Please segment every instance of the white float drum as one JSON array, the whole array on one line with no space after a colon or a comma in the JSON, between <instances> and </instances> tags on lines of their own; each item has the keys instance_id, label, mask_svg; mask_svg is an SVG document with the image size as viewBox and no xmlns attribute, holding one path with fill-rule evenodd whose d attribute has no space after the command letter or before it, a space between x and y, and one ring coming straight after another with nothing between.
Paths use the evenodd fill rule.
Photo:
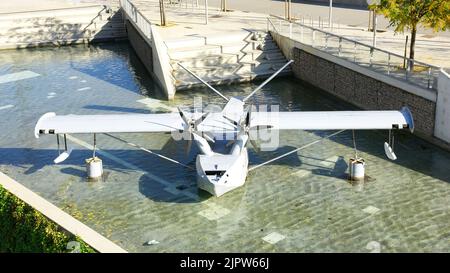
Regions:
<instances>
[{"instance_id":1,"label":"white float drum","mask_svg":"<svg viewBox=\"0 0 450 273\"><path fill-rule=\"evenodd\" d=\"M363 181L365 176L365 161L361 158L356 159L350 158L349 171L350 180L357 181Z\"/></svg>"},{"instance_id":2,"label":"white float drum","mask_svg":"<svg viewBox=\"0 0 450 273\"><path fill-rule=\"evenodd\" d=\"M86 159L86 164L87 174L88 178L93 179L97 179L101 177L103 173L102 161L101 159L97 157L93 157L93 158Z\"/></svg>"}]
</instances>

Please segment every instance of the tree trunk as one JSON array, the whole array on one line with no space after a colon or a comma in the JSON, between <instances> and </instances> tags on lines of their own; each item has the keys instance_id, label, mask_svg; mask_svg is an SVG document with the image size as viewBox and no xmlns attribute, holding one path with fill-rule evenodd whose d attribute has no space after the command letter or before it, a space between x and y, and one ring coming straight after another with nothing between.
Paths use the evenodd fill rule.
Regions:
<instances>
[{"instance_id":1,"label":"tree trunk","mask_svg":"<svg viewBox=\"0 0 450 273\"><path fill-rule=\"evenodd\" d=\"M412 27L411 34L410 52L410 54L409 58L412 60L414 60L415 54L415 46L417 30L417 25L413 25ZM410 71L412 71L414 70L414 62L412 61L410 61L410 67L409 65Z\"/></svg>"}]
</instances>

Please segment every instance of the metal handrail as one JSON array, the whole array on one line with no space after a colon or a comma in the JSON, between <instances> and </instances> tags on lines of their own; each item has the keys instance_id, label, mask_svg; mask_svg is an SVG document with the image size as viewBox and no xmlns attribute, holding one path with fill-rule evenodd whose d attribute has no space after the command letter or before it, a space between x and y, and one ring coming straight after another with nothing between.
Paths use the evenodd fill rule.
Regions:
<instances>
[{"instance_id":1,"label":"metal handrail","mask_svg":"<svg viewBox=\"0 0 450 273\"><path fill-rule=\"evenodd\" d=\"M277 31L275 26L269 16L267 19L268 21L272 26L277 33L279 32Z\"/></svg>"},{"instance_id":2,"label":"metal handrail","mask_svg":"<svg viewBox=\"0 0 450 273\"><path fill-rule=\"evenodd\" d=\"M300 28L300 38L299 42L312 46L314 48L319 48L323 46L323 50L327 52L329 45L329 39L338 40L337 55L338 57L342 57L344 44L353 44L353 57L348 60L358 64L357 60L358 52L368 52L370 55L367 62L370 67L381 64L382 65L386 64L387 68L386 74L392 77L394 77L399 74L394 74L392 68L396 68L392 64L391 57L396 57L402 59L407 65L404 69L404 77L406 81L412 84L431 89L435 88L434 84L436 72L442 68L427 63L408 58L392 52L379 48L336 34L317 28L300 23L287 20L279 16L271 15L267 18L268 22L267 25L268 31L271 24L276 33L280 33L283 31L282 26L288 23L289 25L289 38L292 38L292 25L296 26ZM376 53L382 53L387 55L387 59L380 62L374 62L374 57ZM425 77L422 72L411 71L412 66L416 64L425 67L426 75ZM325 38L325 44L316 45L316 34L322 34ZM304 32L305 28L310 35L311 40L304 41ZM278 24L272 21L273 17L279 20ZM280 25L278 30L276 25ZM358 51L357 49L359 45L360 49ZM329 53L333 55L336 53Z\"/></svg>"},{"instance_id":3,"label":"metal handrail","mask_svg":"<svg viewBox=\"0 0 450 273\"><path fill-rule=\"evenodd\" d=\"M340 39L366 47L371 48L374 50L383 52L392 56L395 56L406 60L409 62L413 62L416 64L418 64L437 69L440 69L440 67L419 61L405 57L401 55L376 47L374 47L370 45L336 34L317 28L299 23L300 22L291 22L282 17L275 15L270 14L271 17L274 17L290 23L293 24L303 27L326 34ZM273 23L272 24L274 28L276 28Z\"/></svg>"},{"instance_id":4,"label":"metal handrail","mask_svg":"<svg viewBox=\"0 0 450 273\"><path fill-rule=\"evenodd\" d=\"M137 15L139 15L139 21L142 20L146 22L149 31L152 24L150 20L145 17L135 5L128 0L120 0L119 3L120 3L120 7L123 9L130 19L133 19L134 23L138 24L138 19ZM151 33L144 33L151 41ZM128 6L132 8L128 10ZM141 30L144 31L144 29Z\"/></svg>"}]
</instances>

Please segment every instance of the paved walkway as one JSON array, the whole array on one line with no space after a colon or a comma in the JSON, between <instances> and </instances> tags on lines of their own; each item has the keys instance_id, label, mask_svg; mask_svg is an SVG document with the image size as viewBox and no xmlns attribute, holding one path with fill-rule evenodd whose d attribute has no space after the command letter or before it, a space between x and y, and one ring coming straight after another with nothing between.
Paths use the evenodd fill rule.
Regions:
<instances>
[{"instance_id":1,"label":"paved walkway","mask_svg":"<svg viewBox=\"0 0 450 273\"><path fill-rule=\"evenodd\" d=\"M179 6L175 5L166 7L166 13L167 27L160 27L160 34L164 41L177 40L182 40L183 37L190 38L193 36L212 36L229 32L237 32L243 30L257 30L266 31L267 27L267 15L258 13L236 11L225 13L221 12L216 8L210 7L208 11L208 23L206 26L205 7L200 4L197 8L191 4L197 1L188 1L187 7L184 5ZM153 24L160 25L160 14L158 0L132 0L133 5Z\"/></svg>"},{"instance_id":2,"label":"paved walkway","mask_svg":"<svg viewBox=\"0 0 450 273\"><path fill-rule=\"evenodd\" d=\"M217 11L221 0L208 0L209 6L209 18L210 26L203 25L204 21L204 0L182 0L190 7L197 2L201 5L200 9L184 8L168 8L168 20L176 23L193 24L197 26L195 30L189 29L189 25L176 26L167 31L167 35L178 34L182 28L184 35L196 34L196 30L201 33L233 29L233 25L244 23L253 28L263 29L266 23L264 18L267 14L284 15L284 1L264 0L228 0L228 8L236 11L224 14ZM416 56L417 60L450 69L450 31L435 33L422 29L417 37ZM333 29L334 33L371 45L373 33L367 31L368 21L368 10L333 7L333 20L338 27ZM117 5L119 0L18 0L14 1L0 1L0 13L5 13L21 11L60 8L97 4ZM395 34L388 26L388 22L383 16L379 16L379 27L388 31L378 34L378 47L402 55L404 54L405 34ZM292 15L307 23L313 21L316 27L319 23L319 17L326 22L329 8L325 5L316 5L301 3L292 3ZM159 18L158 0L135 0L134 2L153 22L158 22ZM225 17L229 18L226 24L218 23L216 19ZM188 11L191 16L185 16Z\"/></svg>"}]
</instances>

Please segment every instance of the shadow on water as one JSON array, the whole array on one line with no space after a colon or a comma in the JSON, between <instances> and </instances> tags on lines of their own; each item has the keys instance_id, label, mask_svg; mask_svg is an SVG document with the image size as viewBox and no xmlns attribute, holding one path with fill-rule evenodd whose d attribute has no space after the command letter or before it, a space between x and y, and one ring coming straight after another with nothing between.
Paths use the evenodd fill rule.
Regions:
<instances>
[{"instance_id":1,"label":"shadow on water","mask_svg":"<svg viewBox=\"0 0 450 273\"><path fill-rule=\"evenodd\" d=\"M131 46L127 41L123 41L112 43L96 43L89 46L89 54L96 54L96 58L91 59L87 62L80 61L75 59L70 61L71 68L82 73L117 86L126 90L143 95L151 96L158 99L167 99L164 93L159 87L152 78L150 74L138 57ZM104 57L99 59L99 55ZM130 76L122 75L129 74Z\"/></svg>"},{"instance_id":2,"label":"shadow on water","mask_svg":"<svg viewBox=\"0 0 450 273\"><path fill-rule=\"evenodd\" d=\"M111 171L125 174L130 171L145 172L140 176L138 184L140 193L155 202L184 203L195 203L203 201L213 196L197 188L195 165L195 161L198 151L194 145L188 155L185 154L185 143L181 141L177 142L169 140L162 149L153 151L173 158L193 168L189 169L172 163L139 150L113 149L102 149L99 154L103 161L105 174ZM53 160L58 154L56 149L5 148L0 148L0 165L12 165L23 169L26 176L39 171L45 167L58 169L61 173L76 177L81 184L87 181L86 173L84 169L84 159L92 156L91 151L84 149L74 149L70 157L65 161L57 165L53 164ZM303 163L295 153L285 159L272 163L272 165L284 165L301 167ZM136 169L125 165L105 155L111 155L127 162L127 158L139 158L139 162L130 163L136 165ZM263 157L255 156L254 150L248 149L252 161L251 164L262 162L270 158L270 154ZM295 147L285 146L278 149L278 153L283 153L291 150ZM98 183L109 183L108 178L103 181Z\"/></svg>"}]
</instances>

